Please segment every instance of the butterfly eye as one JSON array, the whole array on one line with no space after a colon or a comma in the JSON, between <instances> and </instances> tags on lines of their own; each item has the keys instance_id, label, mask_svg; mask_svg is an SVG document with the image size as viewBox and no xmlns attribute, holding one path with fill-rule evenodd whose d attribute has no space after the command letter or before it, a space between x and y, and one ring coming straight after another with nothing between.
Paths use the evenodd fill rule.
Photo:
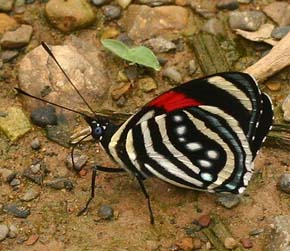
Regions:
<instances>
[{"instance_id":1,"label":"butterfly eye","mask_svg":"<svg viewBox=\"0 0 290 251\"><path fill-rule=\"evenodd\" d=\"M103 129L99 126L95 128L94 131L94 135L97 136L101 136L103 132Z\"/></svg>"}]
</instances>

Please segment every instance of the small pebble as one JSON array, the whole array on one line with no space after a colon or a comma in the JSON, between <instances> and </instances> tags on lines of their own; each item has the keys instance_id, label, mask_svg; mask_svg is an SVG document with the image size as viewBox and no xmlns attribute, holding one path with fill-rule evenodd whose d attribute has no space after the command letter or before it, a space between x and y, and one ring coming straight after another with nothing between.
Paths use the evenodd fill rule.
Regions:
<instances>
[{"instance_id":1,"label":"small pebble","mask_svg":"<svg viewBox=\"0 0 290 251\"><path fill-rule=\"evenodd\" d=\"M0 166L0 176L3 181L9 183L15 178L16 174L16 173L11 170L6 168L1 168Z\"/></svg>"},{"instance_id":2,"label":"small pebble","mask_svg":"<svg viewBox=\"0 0 290 251\"><path fill-rule=\"evenodd\" d=\"M182 249L180 250L189 251L193 250L194 246L193 239L190 237L184 237L183 239L179 241L177 245Z\"/></svg>"},{"instance_id":3,"label":"small pebble","mask_svg":"<svg viewBox=\"0 0 290 251\"><path fill-rule=\"evenodd\" d=\"M211 18L203 25L202 30L203 31L216 36L224 36L225 34L225 30L221 21L216 18Z\"/></svg>"},{"instance_id":4,"label":"small pebble","mask_svg":"<svg viewBox=\"0 0 290 251\"><path fill-rule=\"evenodd\" d=\"M35 234L33 235L31 235L25 242L25 244L26 246L30 246L36 243L39 238L39 236Z\"/></svg>"},{"instance_id":5,"label":"small pebble","mask_svg":"<svg viewBox=\"0 0 290 251\"><path fill-rule=\"evenodd\" d=\"M226 237L224 241L224 246L228 249L233 249L237 247L238 246L238 242L233 238L231 237Z\"/></svg>"},{"instance_id":6,"label":"small pebble","mask_svg":"<svg viewBox=\"0 0 290 251\"><path fill-rule=\"evenodd\" d=\"M11 186L16 187L14 186L19 186L20 184L20 180L17 178L16 178L12 179L12 181L10 183Z\"/></svg>"},{"instance_id":7,"label":"small pebble","mask_svg":"<svg viewBox=\"0 0 290 251\"><path fill-rule=\"evenodd\" d=\"M123 82L121 83L120 83L115 87L112 89L111 94L111 95L114 100L118 100L120 98L129 91L131 87L131 83L129 82Z\"/></svg>"},{"instance_id":8,"label":"small pebble","mask_svg":"<svg viewBox=\"0 0 290 251\"><path fill-rule=\"evenodd\" d=\"M272 37L278 40L282 39L282 38L288 34L289 31L290 33L290 25L286 26L282 26L274 28L271 34Z\"/></svg>"},{"instance_id":9,"label":"small pebble","mask_svg":"<svg viewBox=\"0 0 290 251\"><path fill-rule=\"evenodd\" d=\"M194 74L197 70L197 66L195 60L190 60L189 63L189 72L190 74Z\"/></svg>"},{"instance_id":10,"label":"small pebble","mask_svg":"<svg viewBox=\"0 0 290 251\"><path fill-rule=\"evenodd\" d=\"M169 67L165 69L164 68L162 75L177 83L181 83L182 81L182 77L181 75L176 68L177 67Z\"/></svg>"},{"instance_id":11,"label":"small pebble","mask_svg":"<svg viewBox=\"0 0 290 251\"><path fill-rule=\"evenodd\" d=\"M240 197L236 195L232 194L223 194L225 195L221 195L216 199L218 200L216 200L218 204L220 204L225 207L225 208L230 209L236 206L240 203Z\"/></svg>"},{"instance_id":12,"label":"small pebble","mask_svg":"<svg viewBox=\"0 0 290 251\"><path fill-rule=\"evenodd\" d=\"M50 187L58 190L65 189L69 191L71 191L72 190L74 186L72 182L72 181L67 178L57 178L53 180L46 183L46 185Z\"/></svg>"},{"instance_id":13,"label":"small pebble","mask_svg":"<svg viewBox=\"0 0 290 251\"><path fill-rule=\"evenodd\" d=\"M42 147L41 146L40 142L38 138L36 138L32 140L31 143L31 148L34 150L38 150Z\"/></svg>"},{"instance_id":14,"label":"small pebble","mask_svg":"<svg viewBox=\"0 0 290 251\"><path fill-rule=\"evenodd\" d=\"M25 0L26 5L27 4L31 4L35 2L35 0Z\"/></svg>"},{"instance_id":15,"label":"small pebble","mask_svg":"<svg viewBox=\"0 0 290 251\"><path fill-rule=\"evenodd\" d=\"M174 244L169 247L169 251L181 251L181 248L176 244Z\"/></svg>"},{"instance_id":16,"label":"small pebble","mask_svg":"<svg viewBox=\"0 0 290 251\"><path fill-rule=\"evenodd\" d=\"M248 249L253 247L253 242L248 238L242 238L240 241L244 248Z\"/></svg>"},{"instance_id":17,"label":"small pebble","mask_svg":"<svg viewBox=\"0 0 290 251\"><path fill-rule=\"evenodd\" d=\"M125 44L130 47L133 45L133 41L132 40L128 35L129 34L123 33L121 33L118 37L117 39Z\"/></svg>"},{"instance_id":18,"label":"small pebble","mask_svg":"<svg viewBox=\"0 0 290 251\"><path fill-rule=\"evenodd\" d=\"M44 127L48 125L56 125L57 123L57 118L55 108L52 106L48 105L36 109L31 112L31 119L34 124L39 126Z\"/></svg>"},{"instance_id":19,"label":"small pebble","mask_svg":"<svg viewBox=\"0 0 290 251\"><path fill-rule=\"evenodd\" d=\"M162 37L157 37L148 40L143 44L146 46L152 48L153 51L159 53L171 51L176 49L176 45L172 42L171 41L166 39Z\"/></svg>"},{"instance_id":20,"label":"small pebble","mask_svg":"<svg viewBox=\"0 0 290 251\"><path fill-rule=\"evenodd\" d=\"M202 244L203 244L201 240L202 239L197 238L193 238L193 250L198 250L202 248Z\"/></svg>"},{"instance_id":21,"label":"small pebble","mask_svg":"<svg viewBox=\"0 0 290 251\"><path fill-rule=\"evenodd\" d=\"M92 0L92 3L96 6L101 6L107 3L109 1L105 0Z\"/></svg>"},{"instance_id":22,"label":"small pebble","mask_svg":"<svg viewBox=\"0 0 290 251\"><path fill-rule=\"evenodd\" d=\"M21 207L15 204L8 204L3 207L3 211L7 212L7 213L19 218L27 218L30 214L30 210L27 208Z\"/></svg>"},{"instance_id":23,"label":"small pebble","mask_svg":"<svg viewBox=\"0 0 290 251\"><path fill-rule=\"evenodd\" d=\"M122 10L120 6L114 5L105 5L107 6L103 6L102 9L106 19L109 20L118 19L121 15Z\"/></svg>"},{"instance_id":24,"label":"small pebble","mask_svg":"<svg viewBox=\"0 0 290 251\"><path fill-rule=\"evenodd\" d=\"M8 236L9 230L8 226L4 224L0 224L0 241L2 241Z\"/></svg>"},{"instance_id":25,"label":"small pebble","mask_svg":"<svg viewBox=\"0 0 290 251\"><path fill-rule=\"evenodd\" d=\"M278 186L280 190L288 194L290 194L290 174L284 174L279 177Z\"/></svg>"},{"instance_id":26,"label":"small pebble","mask_svg":"<svg viewBox=\"0 0 290 251\"><path fill-rule=\"evenodd\" d=\"M211 219L209 215L202 215L198 220L198 224L202 227L208 227L211 223Z\"/></svg>"},{"instance_id":27,"label":"small pebble","mask_svg":"<svg viewBox=\"0 0 290 251\"><path fill-rule=\"evenodd\" d=\"M108 220L112 219L114 216L114 211L112 207L108 205L103 205L99 207L98 211L98 215L101 219Z\"/></svg>"},{"instance_id":28,"label":"small pebble","mask_svg":"<svg viewBox=\"0 0 290 251\"><path fill-rule=\"evenodd\" d=\"M151 91L157 89L157 84L154 79L153 79L149 77L141 79L138 82L141 89L145 92L146 92L146 93Z\"/></svg>"},{"instance_id":29,"label":"small pebble","mask_svg":"<svg viewBox=\"0 0 290 251\"><path fill-rule=\"evenodd\" d=\"M282 104L283 116L284 120L286 121L290 121L290 93L284 100Z\"/></svg>"},{"instance_id":30,"label":"small pebble","mask_svg":"<svg viewBox=\"0 0 290 251\"><path fill-rule=\"evenodd\" d=\"M71 154L68 155L66 160L66 164L69 169L73 171L75 171L79 172L85 165L87 163L88 157L89 156L77 153L74 153L73 159L74 161L74 166L72 161ZM73 169L74 167L74 170Z\"/></svg>"},{"instance_id":31,"label":"small pebble","mask_svg":"<svg viewBox=\"0 0 290 251\"><path fill-rule=\"evenodd\" d=\"M238 11L234 11L230 13L229 22L231 29L238 29L250 31L257 31L260 27L261 25L265 23L266 19L266 16L260 11L242 11L244 12Z\"/></svg>"},{"instance_id":32,"label":"small pebble","mask_svg":"<svg viewBox=\"0 0 290 251\"><path fill-rule=\"evenodd\" d=\"M16 238L18 233L18 229L15 225L11 224L10 226L9 224L9 235L8 233L9 238Z\"/></svg>"},{"instance_id":33,"label":"small pebble","mask_svg":"<svg viewBox=\"0 0 290 251\"><path fill-rule=\"evenodd\" d=\"M39 192L32 188L30 188L21 198L22 201L26 201L27 202L31 201L39 196Z\"/></svg>"},{"instance_id":34,"label":"small pebble","mask_svg":"<svg viewBox=\"0 0 290 251\"><path fill-rule=\"evenodd\" d=\"M239 4L237 0L221 0L216 4L216 8L220 10L226 9L227 10L234 10L239 8Z\"/></svg>"},{"instance_id":35,"label":"small pebble","mask_svg":"<svg viewBox=\"0 0 290 251\"><path fill-rule=\"evenodd\" d=\"M126 67L124 71L126 76L130 81L134 81L138 78L139 72L138 66L136 65L131 65L127 67Z\"/></svg>"},{"instance_id":36,"label":"small pebble","mask_svg":"<svg viewBox=\"0 0 290 251\"><path fill-rule=\"evenodd\" d=\"M48 172L49 172L46 167L42 162L38 162L38 163L33 164L29 167L25 169L24 170L22 175L35 183L40 185L41 184L42 184L45 177Z\"/></svg>"},{"instance_id":37,"label":"small pebble","mask_svg":"<svg viewBox=\"0 0 290 251\"><path fill-rule=\"evenodd\" d=\"M264 229L262 228L258 229L255 229L249 232L249 235L252 236L256 236L264 232Z\"/></svg>"}]
</instances>

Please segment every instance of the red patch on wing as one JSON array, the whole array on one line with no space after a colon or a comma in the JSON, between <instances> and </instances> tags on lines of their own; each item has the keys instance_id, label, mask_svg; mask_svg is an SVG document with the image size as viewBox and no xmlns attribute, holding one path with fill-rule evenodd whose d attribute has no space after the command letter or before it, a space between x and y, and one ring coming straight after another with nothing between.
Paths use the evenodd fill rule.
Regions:
<instances>
[{"instance_id":1,"label":"red patch on wing","mask_svg":"<svg viewBox=\"0 0 290 251\"><path fill-rule=\"evenodd\" d=\"M198 106L202 104L198 101L194 99L185 96L184 94L173 91L169 91L153 100L147 105L150 106L154 106L160 108L162 108L166 110L166 112L170 112L175 110L184 108L189 107Z\"/></svg>"}]
</instances>

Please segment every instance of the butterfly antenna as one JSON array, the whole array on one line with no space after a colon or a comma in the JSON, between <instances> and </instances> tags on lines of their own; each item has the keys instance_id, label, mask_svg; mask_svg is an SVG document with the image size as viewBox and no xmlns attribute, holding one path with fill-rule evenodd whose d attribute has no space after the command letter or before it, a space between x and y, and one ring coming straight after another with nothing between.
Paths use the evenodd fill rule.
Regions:
<instances>
[{"instance_id":1,"label":"butterfly antenna","mask_svg":"<svg viewBox=\"0 0 290 251\"><path fill-rule=\"evenodd\" d=\"M46 43L42 41L41 44L42 46L45 50L53 59L57 65L64 75L71 85L75 90L86 105L93 114L95 114L94 110L91 107L84 98L71 80L66 73L53 54L51 50Z\"/></svg>"},{"instance_id":2,"label":"butterfly antenna","mask_svg":"<svg viewBox=\"0 0 290 251\"><path fill-rule=\"evenodd\" d=\"M45 102L49 104L53 105L57 107L59 107L66 110L79 114L85 117L88 117L88 115L86 114L72 109L55 103L49 101L36 96L30 94L19 88L15 87L15 91L16 89L18 93L35 99L40 101Z\"/></svg>"}]
</instances>

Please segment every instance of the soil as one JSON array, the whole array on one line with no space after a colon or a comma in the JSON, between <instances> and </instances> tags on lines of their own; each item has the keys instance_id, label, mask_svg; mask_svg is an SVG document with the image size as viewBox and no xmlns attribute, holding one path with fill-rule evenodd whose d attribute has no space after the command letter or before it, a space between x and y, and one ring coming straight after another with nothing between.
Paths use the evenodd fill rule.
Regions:
<instances>
[{"instance_id":1,"label":"soil","mask_svg":"<svg viewBox=\"0 0 290 251\"><path fill-rule=\"evenodd\" d=\"M239 205L231 209L227 209L216 203L216 195L177 188L154 178L144 181L150 195L155 218L155 225L150 225L147 203L136 181L126 173L118 174L100 173L97 179L96 196L90 205L88 213L78 218L77 213L85 204L90 194L91 174L91 167L96 163L106 166L114 166L107 156L92 142L84 143L79 147L79 151L89 156L89 161L85 167L86 175L81 176L69 170L65 163L67 157L70 153L70 149L61 146L47 139L43 130L35 125L32 130L16 142L10 142L5 135L0 134L0 166L14 170L19 174L36 159L43 160L46 164L50 172L45 180L50 180L57 176L67 177L73 181L74 187L73 191L55 190L44 185L39 186L19 176L21 183L18 189L14 190L10 185L2 181L0 183L0 207L9 203L19 202L19 198L31 187L40 190L40 196L30 202L20 202L25 206L31 209L31 214L25 219L16 218L3 212L0 213L0 222L7 224L12 223L17 226L19 232L16 238L12 239L8 238L0 243L0 250L26 251L40 250L69 251L86 250L119 251L170 250L183 239L187 236L185 229L202 215L217 215L227 227L238 242L242 238L249 237L249 232L258 229L265 229L260 235L250 237L254 245L252 251L262 251L269 238L270 225L274 217L280 215L289 215L290 211L289 195L278 190L277 183L279 176L290 171L290 158L289 151L277 148L263 147L255 162L255 173ZM13 87L17 85L16 73L17 67L17 61L4 65L2 79L0 83L0 106L2 111L11 106L21 106L21 100L16 97ZM61 41L61 35L56 31L49 35L43 31L49 28L40 28L44 21L36 22L35 27L40 39L51 36L45 40L50 40L56 43ZM113 207L115 217L111 220L100 220L97 214L98 209L103 203ZM42 147L39 151L33 150L30 146L34 138L39 138ZM27 241L30 237L36 235L40 238L34 242ZM174 59L178 62L185 57L181 53L179 58ZM205 248L207 240L203 241L201 245ZM56 40L52 39L57 33Z\"/></svg>"}]
</instances>

